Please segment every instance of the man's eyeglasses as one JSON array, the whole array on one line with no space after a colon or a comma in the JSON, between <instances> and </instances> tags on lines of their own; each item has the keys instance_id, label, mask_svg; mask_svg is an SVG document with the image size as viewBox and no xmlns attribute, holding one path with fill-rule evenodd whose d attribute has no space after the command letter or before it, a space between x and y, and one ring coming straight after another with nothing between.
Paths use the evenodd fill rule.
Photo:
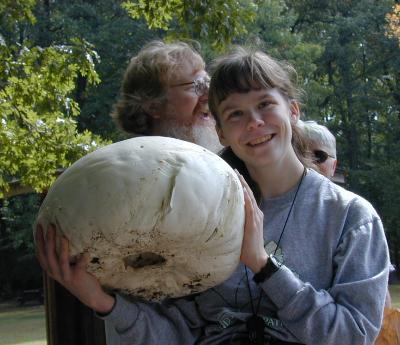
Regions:
<instances>
[{"instance_id":1,"label":"man's eyeglasses","mask_svg":"<svg viewBox=\"0 0 400 345\"><path fill-rule=\"evenodd\" d=\"M171 85L171 87L175 87L189 85L193 84L194 90L197 96L202 96L208 91L210 83L210 77L206 75L207 76L202 76L195 78L192 82L188 82L179 84Z\"/></svg>"},{"instance_id":2,"label":"man's eyeglasses","mask_svg":"<svg viewBox=\"0 0 400 345\"><path fill-rule=\"evenodd\" d=\"M320 150L314 150L313 153L313 161L317 164L321 164L325 162L329 157L335 159L335 157L331 155L330 155L324 151Z\"/></svg>"}]
</instances>

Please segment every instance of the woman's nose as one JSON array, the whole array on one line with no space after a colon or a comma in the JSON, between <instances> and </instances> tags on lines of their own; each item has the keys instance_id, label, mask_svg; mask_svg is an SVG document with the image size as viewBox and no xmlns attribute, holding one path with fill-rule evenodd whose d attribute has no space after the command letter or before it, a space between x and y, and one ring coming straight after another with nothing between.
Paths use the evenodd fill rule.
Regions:
<instances>
[{"instance_id":1,"label":"woman's nose","mask_svg":"<svg viewBox=\"0 0 400 345\"><path fill-rule=\"evenodd\" d=\"M252 130L259 127L262 127L265 123L261 115L257 112L251 112L247 126L247 130Z\"/></svg>"}]
</instances>

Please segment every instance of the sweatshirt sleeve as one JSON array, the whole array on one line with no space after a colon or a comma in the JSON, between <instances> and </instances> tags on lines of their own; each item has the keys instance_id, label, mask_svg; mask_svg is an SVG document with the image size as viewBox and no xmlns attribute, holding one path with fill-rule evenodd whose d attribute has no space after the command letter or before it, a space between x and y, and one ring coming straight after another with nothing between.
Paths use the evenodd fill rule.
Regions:
<instances>
[{"instance_id":1,"label":"sweatshirt sleeve","mask_svg":"<svg viewBox=\"0 0 400 345\"><path fill-rule=\"evenodd\" d=\"M200 335L203 324L203 320L197 310L197 306L194 299L184 298L162 303L151 303L136 301L130 301L116 294L116 302L114 307L110 314L102 317L97 315L106 321L108 325L114 327L119 338L118 342L122 345L137 345L180 344L194 344Z\"/></svg>"},{"instance_id":2,"label":"sweatshirt sleeve","mask_svg":"<svg viewBox=\"0 0 400 345\"><path fill-rule=\"evenodd\" d=\"M326 290L317 290L307 282L302 281L293 274L291 270L284 266L269 279L262 283L262 288L278 308L278 315L287 329L297 337L304 344L318 344L331 345L338 344L338 338L341 345L371 345L378 334L382 320L385 297L387 289L389 260L387 246L382 224L378 216L347 231L344 235L333 258L333 263L335 271L331 287Z\"/></svg>"}]
</instances>

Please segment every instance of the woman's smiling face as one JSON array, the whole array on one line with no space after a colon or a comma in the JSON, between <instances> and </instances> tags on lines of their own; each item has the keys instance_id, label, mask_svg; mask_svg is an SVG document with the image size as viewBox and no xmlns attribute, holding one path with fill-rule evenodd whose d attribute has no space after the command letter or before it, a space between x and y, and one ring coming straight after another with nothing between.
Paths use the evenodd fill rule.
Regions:
<instances>
[{"instance_id":1,"label":"woman's smiling face","mask_svg":"<svg viewBox=\"0 0 400 345\"><path fill-rule=\"evenodd\" d=\"M291 142L292 136L291 121L297 121L299 114L299 109L297 103L288 101L277 88L268 89L263 88L259 89L254 89L245 93L232 93L218 105L218 113L220 125L217 129L222 144L226 146L230 146L236 155L245 162L248 167L254 167L263 166L285 160L286 157L292 157L293 155L287 155L288 151L293 152L293 148Z\"/></svg>"}]
</instances>

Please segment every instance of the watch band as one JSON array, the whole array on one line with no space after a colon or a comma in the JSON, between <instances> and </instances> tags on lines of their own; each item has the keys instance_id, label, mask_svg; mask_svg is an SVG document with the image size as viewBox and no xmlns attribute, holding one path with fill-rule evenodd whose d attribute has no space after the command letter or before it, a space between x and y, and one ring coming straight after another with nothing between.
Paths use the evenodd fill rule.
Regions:
<instances>
[{"instance_id":1,"label":"watch band","mask_svg":"<svg viewBox=\"0 0 400 345\"><path fill-rule=\"evenodd\" d=\"M268 279L281 268L281 263L272 255L270 255L265 266L257 273L254 275L253 279L256 283L260 283L263 282Z\"/></svg>"}]
</instances>

